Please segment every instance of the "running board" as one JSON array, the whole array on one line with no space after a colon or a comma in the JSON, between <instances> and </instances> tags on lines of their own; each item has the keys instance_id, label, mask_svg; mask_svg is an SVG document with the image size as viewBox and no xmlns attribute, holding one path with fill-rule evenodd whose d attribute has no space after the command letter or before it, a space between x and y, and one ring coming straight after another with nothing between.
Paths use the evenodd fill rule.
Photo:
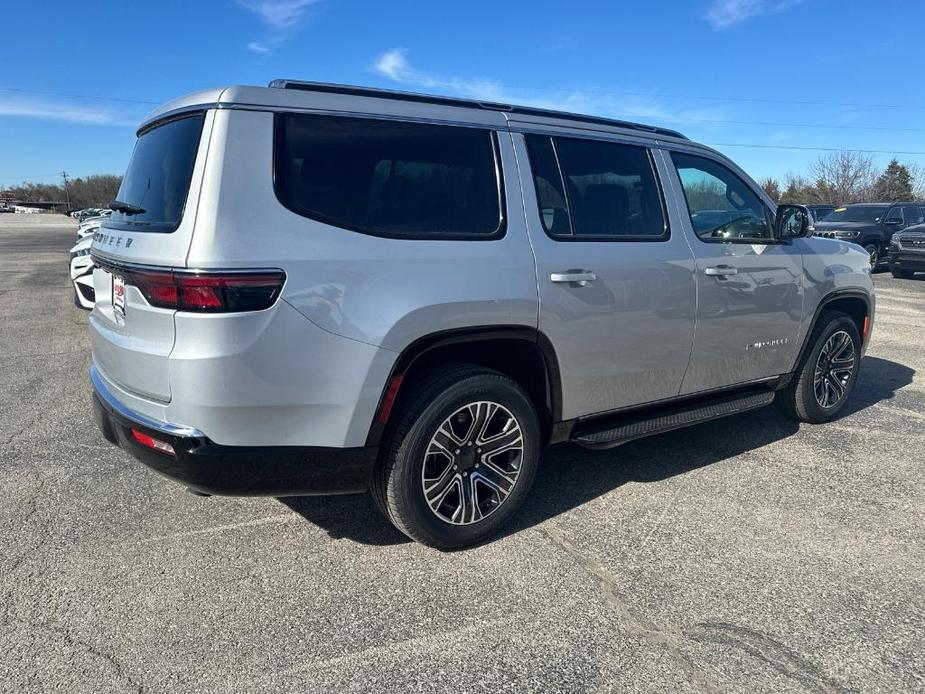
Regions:
<instances>
[{"instance_id":1,"label":"running board","mask_svg":"<svg viewBox=\"0 0 925 694\"><path fill-rule=\"evenodd\" d=\"M609 418L606 423L599 421L576 425L571 437L572 442L587 448L600 449L615 447L633 440L736 414L769 405L774 399L776 393L766 388L730 394L719 395L706 399L699 397L696 401L673 405L667 405Z\"/></svg>"}]
</instances>

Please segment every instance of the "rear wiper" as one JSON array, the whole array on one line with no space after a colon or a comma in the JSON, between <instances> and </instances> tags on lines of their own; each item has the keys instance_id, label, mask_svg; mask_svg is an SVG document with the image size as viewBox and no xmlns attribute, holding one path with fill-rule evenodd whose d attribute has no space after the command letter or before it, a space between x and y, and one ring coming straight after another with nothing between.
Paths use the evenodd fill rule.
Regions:
<instances>
[{"instance_id":1,"label":"rear wiper","mask_svg":"<svg viewBox=\"0 0 925 694\"><path fill-rule=\"evenodd\" d=\"M135 215L144 213L146 210L137 206L117 200L113 200L108 204L109 209L129 215Z\"/></svg>"}]
</instances>

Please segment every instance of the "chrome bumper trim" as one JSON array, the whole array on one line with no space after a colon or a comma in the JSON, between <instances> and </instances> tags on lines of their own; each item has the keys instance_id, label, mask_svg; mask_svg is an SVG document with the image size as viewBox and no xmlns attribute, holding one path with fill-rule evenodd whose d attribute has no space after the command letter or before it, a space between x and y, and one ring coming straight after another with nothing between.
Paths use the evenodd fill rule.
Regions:
<instances>
[{"instance_id":1,"label":"chrome bumper trim","mask_svg":"<svg viewBox=\"0 0 925 694\"><path fill-rule=\"evenodd\" d=\"M172 436L181 437L206 438L205 434L195 428L183 425L173 424L156 420L133 410L121 403L110 390L96 366L91 364L89 372L91 382L97 396L107 405L123 417L148 429L156 431Z\"/></svg>"}]
</instances>

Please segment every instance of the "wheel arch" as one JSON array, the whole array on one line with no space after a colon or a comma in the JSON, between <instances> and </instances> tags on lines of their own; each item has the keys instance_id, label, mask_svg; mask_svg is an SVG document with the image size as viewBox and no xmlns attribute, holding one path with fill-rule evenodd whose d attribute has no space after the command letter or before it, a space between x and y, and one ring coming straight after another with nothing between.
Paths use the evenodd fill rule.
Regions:
<instances>
[{"instance_id":1,"label":"wheel arch","mask_svg":"<svg viewBox=\"0 0 925 694\"><path fill-rule=\"evenodd\" d=\"M854 322L862 339L862 348L866 346L869 335L869 320L872 315L872 305L871 298L865 291L858 289L843 289L833 291L823 297L817 306L812 320L807 330L799 353L790 376L798 369L806 354L812 347L810 340L822 315L827 311L838 310L848 315ZM865 322L867 322L867 328L865 331Z\"/></svg>"},{"instance_id":2,"label":"wheel arch","mask_svg":"<svg viewBox=\"0 0 925 694\"><path fill-rule=\"evenodd\" d=\"M431 367L452 363L467 363L497 370L511 377L524 388L537 410L544 442L550 441L555 423L561 421L561 376L555 351L549 339L537 329L524 326L485 326L446 330L429 334L414 341L400 353L381 392L373 420L367 436L367 445L375 446L379 445L393 413L407 395L416 375Z\"/></svg>"}]
</instances>

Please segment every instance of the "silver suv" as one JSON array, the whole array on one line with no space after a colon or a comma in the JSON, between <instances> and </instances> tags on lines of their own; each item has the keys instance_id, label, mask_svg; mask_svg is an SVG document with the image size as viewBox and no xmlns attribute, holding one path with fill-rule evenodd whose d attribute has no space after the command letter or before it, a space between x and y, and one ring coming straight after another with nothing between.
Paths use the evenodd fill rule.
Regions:
<instances>
[{"instance_id":1,"label":"silver suv","mask_svg":"<svg viewBox=\"0 0 925 694\"><path fill-rule=\"evenodd\" d=\"M92 244L96 301L91 317L95 414L102 433L150 467L200 493L284 495L369 491L386 517L411 538L446 550L480 542L506 523L528 494L543 447L564 441L596 449L779 401L792 416L806 422L826 422L839 412L854 386L875 313L869 261L861 247L836 239L814 238L806 208L774 205L747 175L722 155L669 130L613 120L507 105L315 83L275 81L268 88L232 87L196 93L166 104L143 123L117 199Z\"/></svg>"}]
</instances>

